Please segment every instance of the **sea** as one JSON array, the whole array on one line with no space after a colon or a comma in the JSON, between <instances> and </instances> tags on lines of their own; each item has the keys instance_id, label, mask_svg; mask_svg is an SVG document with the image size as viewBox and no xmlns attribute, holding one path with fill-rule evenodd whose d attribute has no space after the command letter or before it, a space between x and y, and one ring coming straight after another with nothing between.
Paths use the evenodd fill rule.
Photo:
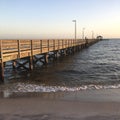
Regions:
<instances>
[{"instance_id":1,"label":"sea","mask_svg":"<svg viewBox=\"0 0 120 120\"><path fill-rule=\"evenodd\" d=\"M109 89L119 89L120 87L120 39L110 39L108 40L103 40L98 42L71 55L66 56L58 57L58 59L54 61L53 60L49 61L48 65L42 65L39 61L36 65L33 71L26 71L23 69L19 70L15 69L16 70L12 69L12 63L10 62L6 63L5 72L5 82L1 84L0 85L0 92L11 93L23 92L25 93L30 92L45 93L58 92L62 92L67 91L65 92L73 91L71 92L78 91L92 90Z\"/></svg>"}]
</instances>

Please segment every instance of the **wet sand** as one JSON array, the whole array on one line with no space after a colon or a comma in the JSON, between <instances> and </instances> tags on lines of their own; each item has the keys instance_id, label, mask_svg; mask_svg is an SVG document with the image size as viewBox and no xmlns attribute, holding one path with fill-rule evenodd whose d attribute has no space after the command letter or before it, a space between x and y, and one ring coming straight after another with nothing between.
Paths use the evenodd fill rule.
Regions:
<instances>
[{"instance_id":1,"label":"wet sand","mask_svg":"<svg viewBox=\"0 0 120 120\"><path fill-rule=\"evenodd\" d=\"M0 103L0 120L120 120L120 90L118 89L115 89L111 90L94 90L75 92L68 92L48 93L14 93L9 95L9 97L8 97L3 94L1 94ZM4 97L1 96L3 95Z\"/></svg>"}]
</instances>

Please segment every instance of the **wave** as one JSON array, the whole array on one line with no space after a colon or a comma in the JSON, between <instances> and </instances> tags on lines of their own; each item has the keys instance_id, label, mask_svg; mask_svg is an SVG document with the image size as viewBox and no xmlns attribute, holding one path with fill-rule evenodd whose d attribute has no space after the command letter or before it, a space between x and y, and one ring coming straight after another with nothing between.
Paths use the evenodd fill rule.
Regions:
<instances>
[{"instance_id":1,"label":"wave","mask_svg":"<svg viewBox=\"0 0 120 120\"><path fill-rule=\"evenodd\" d=\"M6 88L10 90L8 91L15 92L62 92L66 91L64 92L70 92L68 91L72 92L76 91L89 90L93 90L108 89L118 89L120 88L120 84L114 85L92 85L94 84L88 85L84 85L77 87L73 87L57 86L49 86L41 85L31 84L19 83L17 84L10 87L12 88Z\"/></svg>"}]
</instances>

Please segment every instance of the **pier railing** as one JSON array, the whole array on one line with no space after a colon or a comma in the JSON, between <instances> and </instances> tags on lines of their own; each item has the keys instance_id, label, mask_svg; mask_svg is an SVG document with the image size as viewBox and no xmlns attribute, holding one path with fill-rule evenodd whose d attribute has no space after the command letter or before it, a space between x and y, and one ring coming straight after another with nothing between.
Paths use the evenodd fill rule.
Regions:
<instances>
[{"instance_id":1,"label":"pier railing","mask_svg":"<svg viewBox=\"0 0 120 120\"><path fill-rule=\"evenodd\" d=\"M0 59L2 59L2 62L6 62L12 60L22 58L29 56L38 55L36 54L41 54L54 51L57 50L63 49L71 47L76 46L83 44L87 43L86 42L85 40L76 40L76 41L73 39L61 39L57 40L0 40ZM93 40L89 40L90 43Z\"/></svg>"},{"instance_id":2,"label":"pier railing","mask_svg":"<svg viewBox=\"0 0 120 120\"><path fill-rule=\"evenodd\" d=\"M50 57L54 59L57 58L57 54L61 55L60 56L69 54L74 53L74 52L84 48L85 47L90 45L100 40L98 39L88 39L84 40L78 39L77 40L71 39L61 39L55 40L56 39L52 40L0 40L0 81L4 82L4 73L5 63L8 61L12 61L13 65L13 69L17 68L21 68L21 67L27 70L31 70L34 68L34 64L35 64L39 61L43 63L43 64L47 64L49 60L49 56ZM22 63L20 62L19 59L25 59L27 60ZM42 57L40 58L38 58L34 55L42 55ZM54 54L49 54L51 52ZM27 68L26 65L26 64L28 64ZM17 67L16 65L17 63Z\"/></svg>"}]
</instances>

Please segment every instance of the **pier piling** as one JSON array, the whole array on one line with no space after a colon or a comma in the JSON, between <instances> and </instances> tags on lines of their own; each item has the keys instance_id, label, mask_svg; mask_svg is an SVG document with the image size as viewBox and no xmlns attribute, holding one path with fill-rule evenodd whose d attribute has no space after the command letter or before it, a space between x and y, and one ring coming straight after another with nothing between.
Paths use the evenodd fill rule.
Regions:
<instances>
[{"instance_id":1,"label":"pier piling","mask_svg":"<svg viewBox=\"0 0 120 120\"><path fill-rule=\"evenodd\" d=\"M0 82L4 82L4 64L1 60L0 67Z\"/></svg>"}]
</instances>

